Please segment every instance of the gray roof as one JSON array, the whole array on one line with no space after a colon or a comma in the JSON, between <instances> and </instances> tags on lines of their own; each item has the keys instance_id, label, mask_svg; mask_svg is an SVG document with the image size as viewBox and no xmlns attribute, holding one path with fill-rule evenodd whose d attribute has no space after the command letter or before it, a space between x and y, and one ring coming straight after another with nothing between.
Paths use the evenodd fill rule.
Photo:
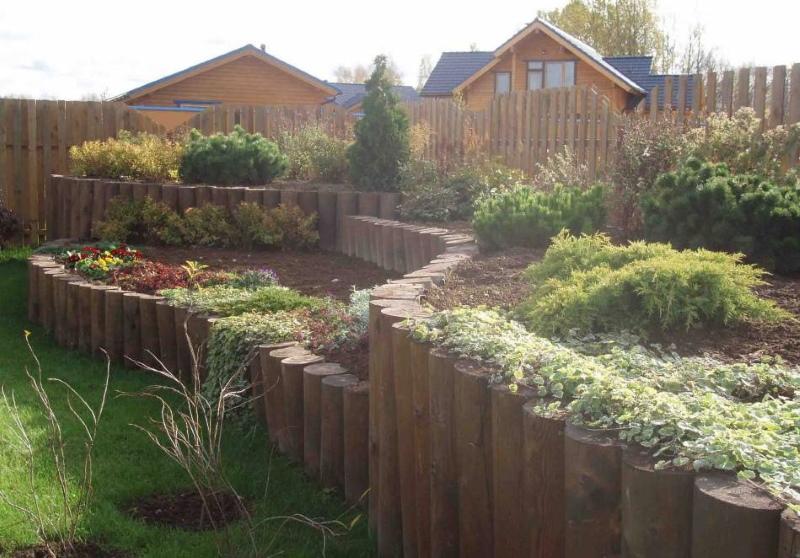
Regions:
<instances>
[{"instance_id":1,"label":"gray roof","mask_svg":"<svg viewBox=\"0 0 800 558\"><path fill-rule=\"evenodd\" d=\"M433 69L420 94L424 96L429 95L448 95L459 85L480 69L493 60L494 52L476 52L444 52Z\"/></svg>"},{"instance_id":2,"label":"gray roof","mask_svg":"<svg viewBox=\"0 0 800 558\"><path fill-rule=\"evenodd\" d=\"M647 93L646 106L649 107L650 103L649 95L653 87L658 87L658 109L663 109L665 97L664 89L667 77L672 77L671 105L677 108L680 75L651 74L653 56L619 56L617 57L605 57L606 61L638 83ZM687 105L691 106L693 99L693 92L694 76L688 74L687 79L688 83L686 99Z\"/></svg>"},{"instance_id":3,"label":"gray roof","mask_svg":"<svg viewBox=\"0 0 800 558\"><path fill-rule=\"evenodd\" d=\"M362 101L366 95L366 85L362 83L330 83L328 84L342 92L334 98L333 102L337 105L347 108L353 107ZM392 90L397 94L401 101L415 101L419 99L419 95L414 87L406 85L395 85Z\"/></svg>"}]
</instances>

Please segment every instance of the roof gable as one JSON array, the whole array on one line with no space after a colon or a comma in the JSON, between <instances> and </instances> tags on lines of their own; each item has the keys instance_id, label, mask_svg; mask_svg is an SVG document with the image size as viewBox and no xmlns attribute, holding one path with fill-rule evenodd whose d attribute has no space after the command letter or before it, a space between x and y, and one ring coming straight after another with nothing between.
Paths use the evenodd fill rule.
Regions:
<instances>
[{"instance_id":1,"label":"roof gable","mask_svg":"<svg viewBox=\"0 0 800 558\"><path fill-rule=\"evenodd\" d=\"M537 30L546 34L551 38L606 75L623 88L628 91L640 94L646 93L643 88L612 65L604 60L600 53L582 41L572 36L546 20L537 17L528 25L495 50L493 60L481 68L457 86L454 91L458 92L476 80L482 75L488 71L501 60L502 56L522 40Z\"/></svg>"},{"instance_id":2,"label":"roof gable","mask_svg":"<svg viewBox=\"0 0 800 558\"><path fill-rule=\"evenodd\" d=\"M130 100L153 92L191 77L241 58L245 56L252 56L264 62L280 69L307 83L320 89L330 96L338 95L340 91L326 82L315 77L267 53L251 44L247 44L242 47L163 77L129 91L113 99L117 101Z\"/></svg>"}]
</instances>

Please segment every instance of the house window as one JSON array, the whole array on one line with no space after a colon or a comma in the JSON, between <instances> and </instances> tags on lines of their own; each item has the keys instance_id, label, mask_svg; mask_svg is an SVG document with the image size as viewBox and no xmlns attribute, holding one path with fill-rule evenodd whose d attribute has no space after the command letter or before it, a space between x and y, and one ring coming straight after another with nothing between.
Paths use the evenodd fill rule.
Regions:
<instances>
[{"instance_id":1,"label":"house window","mask_svg":"<svg viewBox=\"0 0 800 558\"><path fill-rule=\"evenodd\" d=\"M528 90L535 90L543 88L544 78L543 80L544 64L542 61L529 61L527 64L527 82Z\"/></svg>"},{"instance_id":2,"label":"house window","mask_svg":"<svg viewBox=\"0 0 800 558\"><path fill-rule=\"evenodd\" d=\"M575 85L575 61L549 61L544 63L544 86L547 88L570 87Z\"/></svg>"},{"instance_id":3,"label":"house window","mask_svg":"<svg viewBox=\"0 0 800 558\"><path fill-rule=\"evenodd\" d=\"M511 72L496 72L495 75L495 94L506 94L510 92L511 88Z\"/></svg>"}]
</instances>

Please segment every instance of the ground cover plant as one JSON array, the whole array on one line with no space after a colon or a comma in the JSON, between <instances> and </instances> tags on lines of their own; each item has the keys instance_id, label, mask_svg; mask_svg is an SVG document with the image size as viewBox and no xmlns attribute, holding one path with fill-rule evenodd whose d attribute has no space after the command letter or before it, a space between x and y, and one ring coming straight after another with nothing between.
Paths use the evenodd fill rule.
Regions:
<instances>
[{"instance_id":1,"label":"ground cover plant","mask_svg":"<svg viewBox=\"0 0 800 558\"><path fill-rule=\"evenodd\" d=\"M118 138L111 138L101 141L88 141L70 148L72 171L75 175L88 177L158 181L177 180L178 170L184 148L183 143L147 133L132 134L126 131L120 131Z\"/></svg>"},{"instance_id":2,"label":"ground cover plant","mask_svg":"<svg viewBox=\"0 0 800 558\"><path fill-rule=\"evenodd\" d=\"M693 466L696 470L717 469L736 472L743 478L757 480L778 497L800 505L800 433L796 419L800 410L800 370L779 363L727 364L708 358L685 358L626 342L625 337L576 339L565 345L531 333L523 325L489 309L462 308L435 313L431 319L415 323L414 336L467 358L476 359L493 371L492 382L509 384L513 391L519 383L532 387L538 395L551 401L540 405L536 411L545 416L560 416L591 428L612 429L622 440L648 448L657 460L656 468Z\"/></svg>"},{"instance_id":3,"label":"ground cover plant","mask_svg":"<svg viewBox=\"0 0 800 558\"><path fill-rule=\"evenodd\" d=\"M710 249L744 253L750 259L782 272L800 271L800 188L794 178L785 177L781 184L757 174L731 174L727 165L704 162L700 159L690 158L674 172L665 173L658 178L653 189L643 199L642 208L646 238L671 242L679 247L706 247Z\"/></svg>"},{"instance_id":4,"label":"ground cover plant","mask_svg":"<svg viewBox=\"0 0 800 558\"><path fill-rule=\"evenodd\" d=\"M788 317L772 303L759 297L753 290L764 284L764 271L752 265L742 263L742 256L703 250L678 251L666 244L631 243L624 246L614 245L608 236L600 234L576 237L563 232L554 239L541 261L532 265L525 274L531 285L530 297L517 309L517 316L532 330L543 335L563 335L574 329L584 333L629 330L646 333L719 328L748 320L774 321Z\"/></svg>"},{"instance_id":5,"label":"ground cover plant","mask_svg":"<svg viewBox=\"0 0 800 558\"><path fill-rule=\"evenodd\" d=\"M127 511L131 503L158 493L167 495L192 489L183 470L152 445L145 435L129 425L145 425L149 418L159 418L161 408L157 401L118 396L122 393L139 393L155 382L154 376L112 365L109 402L98 430L94 461L94 502L77 528L78 540L97 542L102 549L145 558L218 556L214 533L207 531L187 531L146 523L132 518ZM256 542L268 555L280 552L292 556L319 556L325 546L327 556L372 556L373 549L366 532L366 522L359 521L351 531L323 542L319 532L284 519L298 513L315 518L340 519L348 526L354 516L336 496L307 481L302 472L282 457L272 454L263 431L249 437L234 428L223 436L222 449L227 477L248 502L254 523L258 525ZM9 395L12 391L36 446L42 442L46 426L33 411L37 398L29 388L23 367L35 365L26 349L23 330L31 329L31 343L42 364L44 376L65 379L94 406L102 394L105 362L57 347L39 328L26 322L26 252L18 252L15 261L5 261L0 270L0 358L0 383ZM25 486L28 473L24 461L10 442L13 436L9 415L0 412L0 489L11 491L14 497L25 496L19 487ZM15 510L0 505L0 545L5 553L37 543L36 529ZM35 457L43 472L37 481L45 511L58 502L58 485L50 481L53 471L47 468L50 461L38 452ZM61 425L66 443L73 448L83 440L83 428L76 420L64 419ZM69 414L67 391L55 388L49 393L54 409L60 415ZM240 548L249 548L250 543L244 525L232 524L232 536ZM80 471L70 468L68 472L71 491Z\"/></svg>"},{"instance_id":6,"label":"ground cover plant","mask_svg":"<svg viewBox=\"0 0 800 558\"><path fill-rule=\"evenodd\" d=\"M477 238L482 248L492 250L514 246L531 247L545 247L549 242L551 237L564 228L575 234L591 233L601 229L605 221L605 188L601 185L596 185L588 189L566 186L557 186L550 192L537 191L528 186L517 186L508 191L485 197L477 203L472 223Z\"/></svg>"}]
</instances>

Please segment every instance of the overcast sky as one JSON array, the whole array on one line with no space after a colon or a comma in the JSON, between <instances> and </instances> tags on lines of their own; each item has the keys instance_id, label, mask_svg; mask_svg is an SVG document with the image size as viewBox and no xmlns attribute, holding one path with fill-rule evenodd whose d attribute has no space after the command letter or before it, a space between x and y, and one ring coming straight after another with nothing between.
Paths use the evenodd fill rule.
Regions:
<instances>
[{"instance_id":1,"label":"overcast sky","mask_svg":"<svg viewBox=\"0 0 800 558\"><path fill-rule=\"evenodd\" d=\"M246 44L266 44L266 51L322 79L331 79L337 65L368 64L377 52L389 54L398 63L407 84L416 85L420 58L429 54L434 64L443 50L467 50L473 42L482 50L492 50L536 16L537 10L561 6L565 1L521 2L517 0L466 1L462 0L404 0L398 3L355 0L348 2L290 2L226 0L206 4L202 1L174 3L143 0L132 3L100 1L0 1L0 96L19 95L41 98L77 99L86 94L117 94ZM697 21L705 26L708 43L733 65L770 65L800 62L800 42L797 38L797 23L800 19L800 0L761 0L753 5L727 0L660 0L659 11L675 35L682 38Z\"/></svg>"}]
</instances>

